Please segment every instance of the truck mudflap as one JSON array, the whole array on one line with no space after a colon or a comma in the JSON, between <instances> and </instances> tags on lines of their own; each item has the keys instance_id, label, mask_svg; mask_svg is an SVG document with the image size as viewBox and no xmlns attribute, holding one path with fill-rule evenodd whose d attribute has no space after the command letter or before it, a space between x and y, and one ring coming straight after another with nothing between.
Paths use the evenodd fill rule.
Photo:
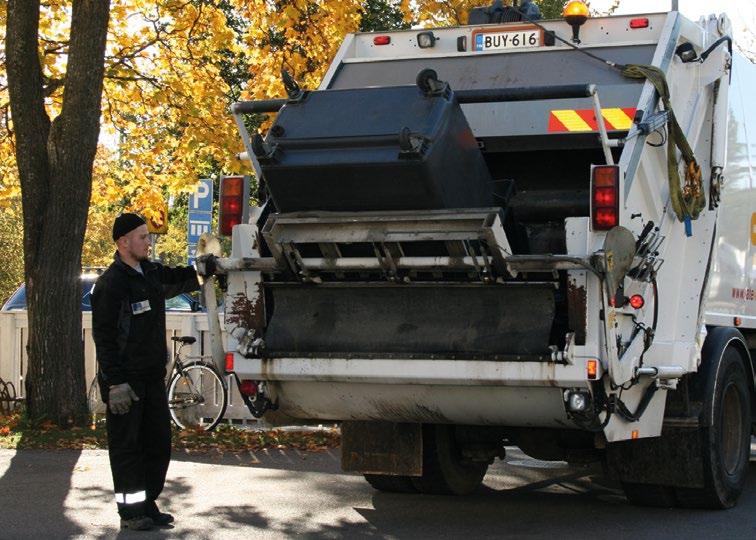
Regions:
<instances>
[{"instance_id":1,"label":"truck mudflap","mask_svg":"<svg viewBox=\"0 0 756 540\"><path fill-rule=\"evenodd\" d=\"M498 355L547 355L551 330L555 314L555 292L552 284L496 285L459 284L454 286L384 285L378 286L342 284L333 287L292 285L271 286L273 312L266 331L266 355L270 357L320 355L331 353L425 355L442 355L460 358L491 357Z\"/></svg>"}]
</instances>

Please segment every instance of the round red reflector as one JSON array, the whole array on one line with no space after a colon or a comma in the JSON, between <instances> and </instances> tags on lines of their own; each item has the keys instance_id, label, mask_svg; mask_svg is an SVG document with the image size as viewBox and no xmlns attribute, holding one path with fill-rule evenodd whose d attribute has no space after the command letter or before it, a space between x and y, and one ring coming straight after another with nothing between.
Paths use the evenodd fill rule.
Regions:
<instances>
[{"instance_id":1,"label":"round red reflector","mask_svg":"<svg viewBox=\"0 0 756 540\"><path fill-rule=\"evenodd\" d=\"M637 294L630 297L629 302L630 306L635 309L639 309L643 307L645 303L644 298L640 295Z\"/></svg>"}]
</instances>

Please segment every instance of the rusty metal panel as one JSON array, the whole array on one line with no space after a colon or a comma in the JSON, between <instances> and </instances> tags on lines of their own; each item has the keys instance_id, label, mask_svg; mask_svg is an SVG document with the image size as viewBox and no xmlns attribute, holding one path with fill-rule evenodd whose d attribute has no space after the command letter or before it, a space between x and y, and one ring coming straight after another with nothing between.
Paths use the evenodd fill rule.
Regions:
<instances>
[{"instance_id":1,"label":"rusty metal panel","mask_svg":"<svg viewBox=\"0 0 756 540\"><path fill-rule=\"evenodd\" d=\"M579 346L585 345L586 341L586 308L587 310L585 280L582 275L580 279L573 275L569 275L567 286L567 298L568 322L570 330L574 332L575 338L575 344Z\"/></svg>"},{"instance_id":2,"label":"rusty metal panel","mask_svg":"<svg viewBox=\"0 0 756 540\"><path fill-rule=\"evenodd\" d=\"M419 476L422 474L422 425L417 423L367 422L348 421L341 423L342 445L342 470L353 471L365 474L377 474Z\"/></svg>"}]
</instances>

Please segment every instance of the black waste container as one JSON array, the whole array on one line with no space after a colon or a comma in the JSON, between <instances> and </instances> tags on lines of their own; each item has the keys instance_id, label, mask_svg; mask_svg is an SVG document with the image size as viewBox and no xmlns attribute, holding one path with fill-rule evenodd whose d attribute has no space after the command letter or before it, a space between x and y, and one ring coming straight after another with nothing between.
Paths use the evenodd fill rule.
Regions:
<instances>
[{"instance_id":1,"label":"black waste container","mask_svg":"<svg viewBox=\"0 0 756 540\"><path fill-rule=\"evenodd\" d=\"M307 93L301 101L288 103L280 111L266 139L270 153L259 158L266 183L278 211L287 212L320 210L328 211L400 210L489 207L496 204L491 195L491 178L483 157L462 110L451 92L441 96L426 96L415 86L316 91Z\"/></svg>"}]
</instances>

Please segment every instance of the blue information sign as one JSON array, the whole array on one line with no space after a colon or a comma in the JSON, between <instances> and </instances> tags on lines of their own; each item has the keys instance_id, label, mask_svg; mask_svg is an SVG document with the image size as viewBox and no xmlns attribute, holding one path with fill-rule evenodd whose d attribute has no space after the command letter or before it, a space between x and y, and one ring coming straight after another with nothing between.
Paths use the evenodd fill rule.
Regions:
<instances>
[{"instance_id":1,"label":"blue information sign","mask_svg":"<svg viewBox=\"0 0 756 540\"><path fill-rule=\"evenodd\" d=\"M189 204L187 237L188 249L188 263L192 265L196 257L196 249L197 243L201 234L211 232L212 226L213 190L213 183L212 179L202 179L199 183L198 187L194 193L190 195Z\"/></svg>"}]
</instances>

